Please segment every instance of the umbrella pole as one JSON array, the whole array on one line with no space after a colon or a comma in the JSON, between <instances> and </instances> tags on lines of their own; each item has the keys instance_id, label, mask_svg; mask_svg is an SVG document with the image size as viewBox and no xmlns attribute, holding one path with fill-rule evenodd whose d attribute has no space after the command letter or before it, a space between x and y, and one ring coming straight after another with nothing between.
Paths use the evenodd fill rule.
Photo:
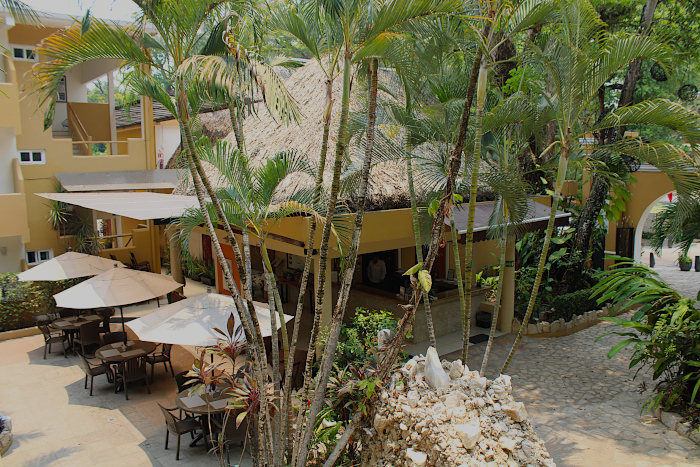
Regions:
<instances>
[{"instance_id":1,"label":"umbrella pole","mask_svg":"<svg viewBox=\"0 0 700 467\"><path fill-rule=\"evenodd\" d=\"M123 308L124 307L120 306L120 310L122 325L122 330L124 337L124 342L125 346L127 342L127 337L125 329L124 317L123 312Z\"/></svg>"}]
</instances>

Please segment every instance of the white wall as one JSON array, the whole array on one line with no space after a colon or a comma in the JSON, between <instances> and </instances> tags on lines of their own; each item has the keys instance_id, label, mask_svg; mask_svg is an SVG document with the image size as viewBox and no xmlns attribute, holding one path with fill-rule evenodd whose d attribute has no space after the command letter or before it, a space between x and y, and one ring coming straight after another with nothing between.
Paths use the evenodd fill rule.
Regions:
<instances>
[{"instance_id":1,"label":"white wall","mask_svg":"<svg viewBox=\"0 0 700 467\"><path fill-rule=\"evenodd\" d=\"M21 236L15 236L13 237L0 237L0 273L15 272L20 272L20 260L24 258L25 254L24 245Z\"/></svg>"},{"instance_id":2,"label":"white wall","mask_svg":"<svg viewBox=\"0 0 700 467\"><path fill-rule=\"evenodd\" d=\"M0 193L14 193L14 183L12 167L12 159L18 158L18 153L16 145L16 139L14 131L14 128L0 127Z\"/></svg>"},{"instance_id":3,"label":"white wall","mask_svg":"<svg viewBox=\"0 0 700 467\"><path fill-rule=\"evenodd\" d=\"M180 143L180 130L178 126L160 125L156 125L155 128L156 152L159 158L161 153L163 156L163 167L165 167Z\"/></svg>"}]
</instances>

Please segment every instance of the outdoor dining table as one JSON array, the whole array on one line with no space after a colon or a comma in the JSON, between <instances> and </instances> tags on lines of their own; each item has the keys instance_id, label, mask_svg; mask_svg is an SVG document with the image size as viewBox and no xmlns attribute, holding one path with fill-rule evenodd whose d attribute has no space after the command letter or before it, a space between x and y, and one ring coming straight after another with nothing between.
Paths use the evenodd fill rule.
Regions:
<instances>
[{"instance_id":1,"label":"outdoor dining table","mask_svg":"<svg viewBox=\"0 0 700 467\"><path fill-rule=\"evenodd\" d=\"M194 446L200 439L209 434L209 424L207 418L210 416L216 416L225 412L230 397L222 391L208 392L190 395L190 389L186 389L177 394L175 400L177 407L188 413L200 416L200 423L203 433L193 440L190 446ZM218 423L219 429L222 423Z\"/></svg>"},{"instance_id":2,"label":"outdoor dining table","mask_svg":"<svg viewBox=\"0 0 700 467\"><path fill-rule=\"evenodd\" d=\"M130 358L141 357L153 352L157 347L156 343L135 340L126 342L126 348L123 342L109 344L99 348L95 353L95 357L105 362L114 364L119 363Z\"/></svg>"},{"instance_id":3,"label":"outdoor dining table","mask_svg":"<svg viewBox=\"0 0 700 467\"><path fill-rule=\"evenodd\" d=\"M65 331L74 331L79 330L81 326L96 321L102 321L102 317L97 315L84 315L82 316L76 316L61 318L55 320L48 326L53 330L63 331L64 333L68 335L70 348L74 349L72 337L74 333ZM74 350L73 353L75 355Z\"/></svg>"}]
</instances>

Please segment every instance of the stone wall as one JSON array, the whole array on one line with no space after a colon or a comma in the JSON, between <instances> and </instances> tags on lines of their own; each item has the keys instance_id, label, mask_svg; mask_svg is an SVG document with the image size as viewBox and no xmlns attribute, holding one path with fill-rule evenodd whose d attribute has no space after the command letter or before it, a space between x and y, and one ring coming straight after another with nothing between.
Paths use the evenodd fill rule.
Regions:
<instances>
[{"instance_id":1,"label":"stone wall","mask_svg":"<svg viewBox=\"0 0 700 467\"><path fill-rule=\"evenodd\" d=\"M523 334L528 336L551 337L567 335L596 324L601 317L610 316L610 308L606 306L602 309L589 311L581 315L574 316L571 320L567 322L562 319L552 322L544 321L540 321L536 323L529 323ZM522 325L516 317L513 321L513 333L517 333Z\"/></svg>"}]
</instances>

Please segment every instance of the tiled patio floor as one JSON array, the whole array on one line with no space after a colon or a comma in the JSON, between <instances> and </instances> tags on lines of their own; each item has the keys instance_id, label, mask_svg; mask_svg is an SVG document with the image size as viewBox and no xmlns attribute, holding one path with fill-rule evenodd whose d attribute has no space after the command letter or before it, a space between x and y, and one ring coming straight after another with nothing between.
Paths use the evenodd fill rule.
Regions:
<instances>
[{"instance_id":1,"label":"tiled patio floor","mask_svg":"<svg viewBox=\"0 0 700 467\"><path fill-rule=\"evenodd\" d=\"M217 466L218 462L213 455L207 453L201 442L194 448L188 447L191 437L183 435L180 462L175 460L176 438L171 434L168 451L164 450L165 432L164 419L156 403L173 408L177 387L170 373L165 373L162 366L157 367L150 394L138 383L131 383L129 392L130 400L126 401L123 393L116 394L104 375L95 378L94 397L84 387L84 376L77 357L70 356L66 359L56 351L43 360L43 340L40 335L0 342L0 412L12 416L14 442L0 462L2 467L59 465L74 466ZM176 345L172 353L175 373L188 369L192 362L192 355ZM242 451L238 448L231 457L232 463L237 463ZM250 465L247 459L241 465Z\"/></svg>"}]
</instances>

